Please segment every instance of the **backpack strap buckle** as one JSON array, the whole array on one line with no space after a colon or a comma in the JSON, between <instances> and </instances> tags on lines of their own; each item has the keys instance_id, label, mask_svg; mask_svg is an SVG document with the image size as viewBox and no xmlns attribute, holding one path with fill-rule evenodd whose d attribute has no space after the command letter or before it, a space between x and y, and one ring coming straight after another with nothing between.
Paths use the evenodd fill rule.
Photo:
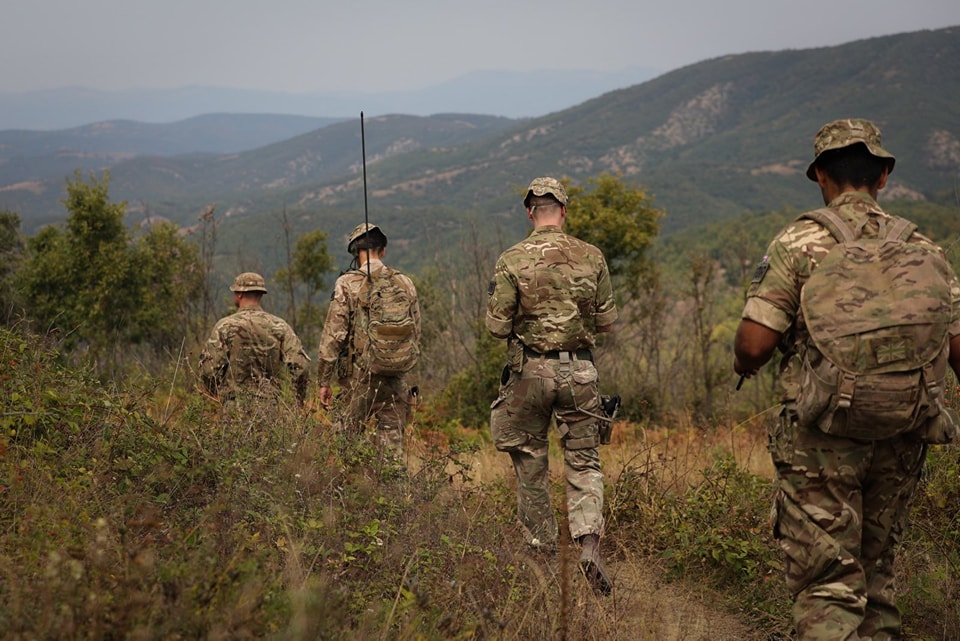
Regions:
<instances>
[{"instance_id":1,"label":"backpack strap buckle","mask_svg":"<svg viewBox=\"0 0 960 641\"><path fill-rule=\"evenodd\" d=\"M837 405L837 409L849 409L852 403L856 381L856 375L845 373L840 377L837 393L838 398Z\"/></svg>"},{"instance_id":2,"label":"backpack strap buckle","mask_svg":"<svg viewBox=\"0 0 960 641\"><path fill-rule=\"evenodd\" d=\"M933 363L932 361L924 365L922 370L923 382L926 387L928 396L934 406L939 410L941 403L942 390L940 384L941 381L937 379Z\"/></svg>"},{"instance_id":3,"label":"backpack strap buckle","mask_svg":"<svg viewBox=\"0 0 960 641\"><path fill-rule=\"evenodd\" d=\"M559 370L561 378L564 378L570 374L571 366L571 353L568 351L559 351Z\"/></svg>"}]
</instances>

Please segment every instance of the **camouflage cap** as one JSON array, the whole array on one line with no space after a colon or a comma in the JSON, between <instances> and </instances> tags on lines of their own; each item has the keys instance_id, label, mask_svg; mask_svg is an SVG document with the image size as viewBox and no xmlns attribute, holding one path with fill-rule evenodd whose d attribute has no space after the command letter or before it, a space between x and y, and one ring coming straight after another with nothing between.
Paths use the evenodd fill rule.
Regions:
<instances>
[{"instance_id":1,"label":"camouflage cap","mask_svg":"<svg viewBox=\"0 0 960 641\"><path fill-rule=\"evenodd\" d=\"M563 205L567 205L567 195L564 187L561 182L554 178L550 177L538 177L533 180L528 187L526 194L523 201L525 208L529 206L530 195L537 196L551 195Z\"/></svg>"},{"instance_id":2,"label":"camouflage cap","mask_svg":"<svg viewBox=\"0 0 960 641\"><path fill-rule=\"evenodd\" d=\"M244 292L258 292L267 293L264 279L260 274L252 272L246 272L238 275L229 289L233 292L237 293Z\"/></svg>"},{"instance_id":3,"label":"camouflage cap","mask_svg":"<svg viewBox=\"0 0 960 641\"><path fill-rule=\"evenodd\" d=\"M859 143L864 144L871 154L888 162L888 168L891 173L895 163L895 157L881 147L881 133L878 127L872 122L867 119L839 119L826 124L819 130L815 137L815 157L808 167L806 175L810 180L817 181L814 169L817 160L824 151L843 148Z\"/></svg>"},{"instance_id":4,"label":"camouflage cap","mask_svg":"<svg viewBox=\"0 0 960 641\"><path fill-rule=\"evenodd\" d=\"M355 246L355 242L362 237L375 232L382 238L383 246L386 246L386 236L378 225L364 222L357 225L348 237L348 241L347 248L348 252L352 254L357 249L367 249L370 247L360 247L360 242Z\"/></svg>"}]
</instances>

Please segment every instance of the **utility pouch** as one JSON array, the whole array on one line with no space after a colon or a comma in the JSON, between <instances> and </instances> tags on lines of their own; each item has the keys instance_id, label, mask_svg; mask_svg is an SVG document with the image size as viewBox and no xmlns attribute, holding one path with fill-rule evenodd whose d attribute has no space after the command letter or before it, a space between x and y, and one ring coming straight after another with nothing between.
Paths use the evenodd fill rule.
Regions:
<instances>
[{"instance_id":1,"label":"utility pouch","mask_svg":"<svg viewBox=\"0 0 960 641\"><path fill-rule=\"evenodd\" d=\"M939 411L935 416L929 417L921 428L908 435L910 439L929 444L940 445L956 443L960 438L960 418L955 410L939 403Z\"/></svg>"}]
</instances>

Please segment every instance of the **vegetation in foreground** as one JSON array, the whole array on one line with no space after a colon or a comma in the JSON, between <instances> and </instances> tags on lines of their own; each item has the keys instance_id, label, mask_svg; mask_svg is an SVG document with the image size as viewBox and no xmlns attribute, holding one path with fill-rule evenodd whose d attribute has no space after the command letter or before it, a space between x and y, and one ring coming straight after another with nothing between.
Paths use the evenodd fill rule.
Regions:
<instances>
[{"instance_id":1,"label":"vegetation in foreground","mask_svg":"<svg viewBox=\"0 0 960 641\"><path fill-rule=\"evenodd\" d=\"M407 476L381 461L366 439L340 433L320 415L293 413L267 424L257 419L230 422L173 375L105 390L86 370L65 367L55 346L18 330L0 330L2 402L0 449L0 626L11 639L186 639L190 638L361 639L707 639L788 639L790 607L779 576L779 557L767 531L770 482L751 468L762 448L761 426L699 430L618 424L615 445L604 450L608 475L606 548L619 588L610 599L597 598L573 570L573 551L562 549L557 558L539 558L526 550L514 522L513 477L496 472L496 458L476 432L430 424L429 412L421 412L410 436L414 456ZM955 506L960 496L960 458L955 447L934 451L901 562L907 629L918 639L960 639L960 617L955 609L959 530ZM559 479L554 492L559 515L563 487ZM706 619L705 608L732 613Z\"/></svg>"},{"instance_id":2,"label":"vegetation in foreground","mask_svg":"<svg viewBox=\"0 0 960 641\"><path fill-rule=\"evenodd\" d=\"M733 395L729 349L751 263L774 228L791 212L772 212L658 247L653 244L661 217L645 191L601 174L578 195L583 207L570 207L569 229L604 246L621 299L622 321L597 352L606 392L623 394L625 403L614 446L602 448L607 475L605 551L618 588L610 599L595 598L575 573L569 548L553 559L530 555L515 524L513 474L485 440L485 425L504 353L481 327L487 281L496 253L478 232L458 246L459 259L425 269L417 283L425 318L420 384L424 399L408 436L412 459L406 476L380 461L366 438L339 433L320 412L231 420L194 390L188 355L219 314L215 287L217 224L213 206L205 209L191 238L163 224L129 231L122 223L126 206L108 200L108 177L69 183L67 224L23 239L15 212L0 211L0 363L0 627L9 638L538 639L779 639L789 637L789 604L767 522L771 491L764 433L774 402L774 367ZM915 639L960 639L956 595L960 456L956 447L934 449L899 566L907 631ZM321 293L331 265L323 229L299 235L282 218L288 261L275 275L273 292L308 344L322 318ZM938 238L956 236L953 212L917 206ZM557 477L553 500L562 517L562 481Z\"/></svg>"}]
</instances>

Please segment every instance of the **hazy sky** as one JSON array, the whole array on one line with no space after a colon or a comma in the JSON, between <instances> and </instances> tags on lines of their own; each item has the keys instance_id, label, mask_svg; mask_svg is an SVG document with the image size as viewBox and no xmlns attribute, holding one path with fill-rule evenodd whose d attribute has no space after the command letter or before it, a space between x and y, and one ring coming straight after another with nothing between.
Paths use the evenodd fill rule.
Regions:
<instances>
[{"instance_id":1,"label":"hazy sky","mask_svg":"<svg viewBox=\"0 0 960 641\"><path fill-rule=\"evenodd\" d=\"M537 0L89 0L5 0L0 17L0 92L75 86L103 89L170 88L195 85L297 92L349 90L385 91L422 88L477 70L591 69L604 71L646 66L665 71L725 54L836 45L868 37L960 25L960 0L609 0L544 2Z\"/></svg>"}]
</instances>

